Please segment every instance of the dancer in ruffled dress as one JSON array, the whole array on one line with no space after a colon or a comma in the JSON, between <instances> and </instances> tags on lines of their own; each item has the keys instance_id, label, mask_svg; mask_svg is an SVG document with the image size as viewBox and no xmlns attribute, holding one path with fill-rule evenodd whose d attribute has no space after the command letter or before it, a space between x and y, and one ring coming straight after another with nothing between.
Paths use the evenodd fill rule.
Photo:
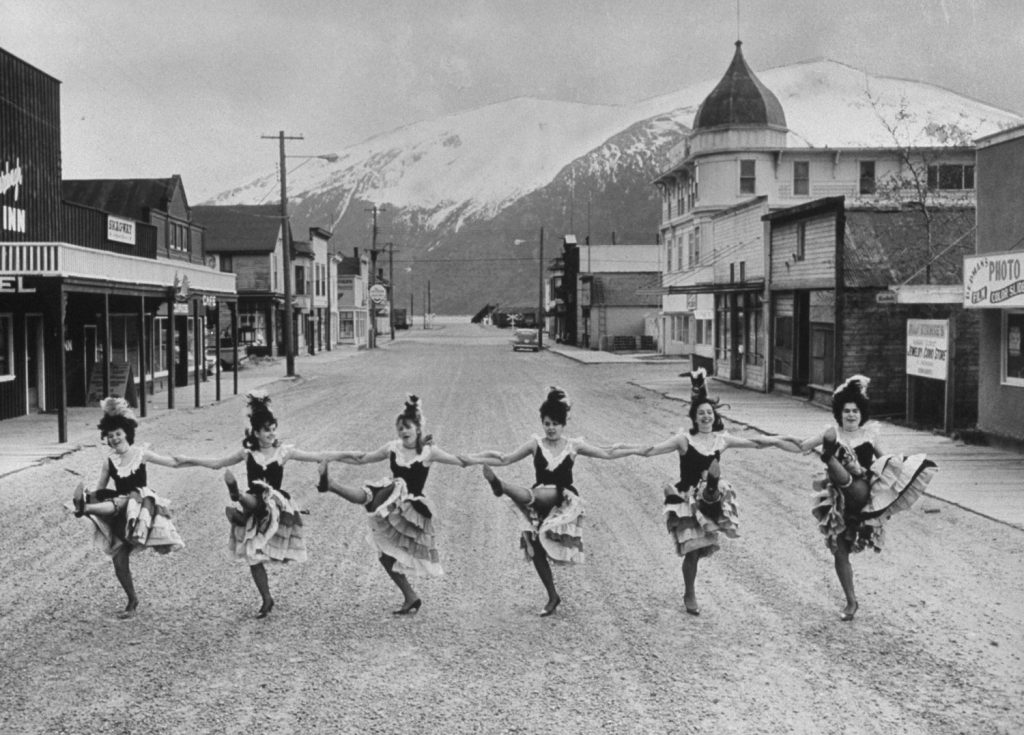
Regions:
<instances>
[{"instance_id":1,"label":"dancer in ruffled dress","mask_svg":"<svg viewBox=\"0 0 1024 735\"><path fill-rule=\"evenodd\" d=\"M522 519L520 544L526 559L531 560L548 596L547 602L539 614L543 617L553 615L562 599L556 589L550 562L563 563L578 563L584 561L582 534L583 506L573 479L573 469L577 455L605 459L617 459L637 452L625 449L613 450L591 445L581 438L569 438L564 435L570 409L570 402L565 392L557 387L551 387L539 409L544 435L535 435L508 455L493 450L458 457L467 464L483 464L483 473L495 496L509 496ZM532 457L536 480L529 486L512 484L497 477L490 466L506 466L527 458Z\"/></svg>"},{"instance_id":2,"label":"dancer in ruffled dress","mask_svg":"<svg viewBox=\"0 0 1024 735\"><path fill-rule=\"evenodd\" d=\"M280 443L277 436L278 423L269 406L271 400L264 391L252 391L247 396L250 426L246 429L241 448L222 458L175 457L181 466L199 466L216 469L232 466L242 461L246 462L247 491L241 493L236 479L229 469L224 476L230 498L237 506L227 506L226 513L230 523L229 550L234 557L246 560L262 601L257 617L264 618L272 611L274 600L270 592L265 562L307 561L307 554L301 510L292 495L282 487L285 464L289 461L317 462L323 459L323 453L311 453Z\"/></svg>"},{"instance_id":3,"label":"dancer in ruffled dress","mask_svg":"<svg viewBox=\"0 0 1024 735\"><path fill-rule=\"evenodd\" d=\"M721 479L720 459L725 450L747 448L758 449L774 445L773 441L765 437L735 437L724 429L724 423L718 412L718 401L710 398L707 391L705 370L701 368L688 374L691 380L690 429L683 429L669 439L645 448L638 446L626 447L643 456L650 457L675 451L679 457L680 481L664 488L666 525L678 556L682 557L682 573L684 584L684 607L687 614L700 615L696 592L696 582L699 560L720 549L720 535L738 538L739 516L736 493L731 484Z\"/></svg>"},{"instance_id":4,"label":"dancer in ruffled dress","mask_svg":"<svg viewBox=\"0 0 1024 735\"><path fill-rule=\"evenodd\" d=\"M98 426L107 449L95 490L88 494L81 482L76 488L71 505L76 517L86 516L94 525L94 538L98 547L112 557L115 574L128 598L126 608L117 615L124 620L135 616L138 603L129 561L130 553L148 548L162 554L182 549L184 545L170 517L168 500L156 495L147 485L147 463L171 467L179 466L175 459L152 452L147 444L134 445L138 421L124 398L108 397L102 403L103 416ZM115 489L107 489L112 479Z\"/></svg>"},{"instance_id":5,"label":"dancer in ruffled dress","mask_svg":"<svg viewBox=\"0 0 1024 735\"><path fill-rule=\"evenodd\" d=\"M392 612L397 615L415 614L422 606L422 599L412 587L407 575L438 576L443 574L436 543L433 508L423 491L431 466L436 463L464 466L460 460L434 444L431 437L423 433L424 421L420 399L411 394L395 423L398 438L371 452L328 452L320 466L319 491L333 493L354 504L363 505L369 514L370 542L377 551L381 564L403 595L403 605ZM341 461L353 464L369 464L386 460L390 463L391 477L359 487L343 485L328 476L328 461Z\"/></svg>"},{"instance_id":6,"label":"dancer in ruffled dress","mask_svg":"<svg viewBox=\"0 0 1024 735\"><path fill-rule=\"evenodd\" d=\"M835 570L847 601L840 614L841 621L852 621L858 609L850 555L871 547L877 552L883 548L885 522L894 514L910 507L923 493L938 468L923 453L907 457L884 453L879 435L880 424L869 421L868 377L856 374L835 389L832 399L832 412L836 421L818 434L802 441L795 437L779 437L778 447L790 451L809 451L821 445L821 459L826 465L826 476L814 483L815 496L812 512L834 558Z\"/></svg>"}]
</instances>

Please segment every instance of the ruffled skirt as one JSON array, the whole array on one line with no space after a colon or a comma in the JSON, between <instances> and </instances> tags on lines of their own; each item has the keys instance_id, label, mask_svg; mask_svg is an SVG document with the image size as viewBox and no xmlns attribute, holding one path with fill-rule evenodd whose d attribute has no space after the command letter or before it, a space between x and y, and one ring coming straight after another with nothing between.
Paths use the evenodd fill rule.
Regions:
<instances>
[{"instance_id":1,"label":"ruffled skirt","mask_svg":"<svg viewBox=\"0 0 1024 735\"><path fill-rule=\"evenodd\" d=\"M851 552L860 552L867 548L880 552L884 546L884 523L893 515L910 507L923 493L937 470L936 465L923 454L909 456L885 455L875 460L868 473L869 499L865 507L856 513L848 512L844 493L826 477L813 483L812 514L817 521L819 530L825 537L826 546L835 554L840 538L848 542Z\"/></svg>"},{"instance_id":2,"label":"ruffled skirt","mask_svg":"<svg viewBox=\"0 0 1024 735\"><path fill-rule=\"evenodd\" d=\"M369 530L368 541L379 553L395 559L394 571L402 574L434 577L443 575L436 543L432 509L427 497L410 495L405 481L400 478L388 479L365 486L374 499L369 516Z\"/></svg>"},{"instance_id":3,"label":"ruffled skirt","mask_svg":"<svg viewBox=\"0 0 1024 735\"><path fill-rule=\"evenodd\" d=\"M577 493L571 490L566 489L562 491L562 502L542 517L531 508L515 504L520 516L521 535L520 544L526 560L532 561L535 551L534 543L538 541L551 561L561 564L581 563L585 561L582 537L582 526L585 513L582 501Z\"/></svg>"},{"instance_id":4,"label":"ruffled skirt","mask_svg":"<svg viewBox=\"0 0 1024 735\"><path fill-rule=\"evenodd\" d=\"M681 557L696 552L699 558L709 556L720 549L720 533L732 539L739 537L739 514L735 491L730 483L719 479L721 500L709 505L697 500L704 488L704 481L693 487L681 489L678 485L666 487L665 515L667 531L674 544L677 555Z\"/></svg>"},{"instance_id":5,"label":"ruffled skirt","mask_svg":"<svg viewBox=\"0 0 1024 735\"><path fill-rule=\"evenodd\" d=\"M126 503L116 514L108 516L87 515L94 527L94 543L101 551L113 557L127 543L132 554L146 548L161 554L179 550L185 546L171 518L170 511L170 500L157 495L146 486L128 494ZM86 502L101 502L121 497L110 491L100 491L91 498L86 494ZM73 503L65 506L74 511Z\"/></svg>"},{"instance_id":6,"label":"ruffled skirt","mask_svg":"<svg viewBox=\"0 0 1024 735\"><path fill-rule=\"evenodd\" d=\"M230 554L236 558L244 558L250 566L268 562L307 561L307 556L301 512L296 502L264 482L255 483L262 490L260 508L254 513L245 513L229 507L231 524L228 546Z\"/></svg>"}]
</instances>

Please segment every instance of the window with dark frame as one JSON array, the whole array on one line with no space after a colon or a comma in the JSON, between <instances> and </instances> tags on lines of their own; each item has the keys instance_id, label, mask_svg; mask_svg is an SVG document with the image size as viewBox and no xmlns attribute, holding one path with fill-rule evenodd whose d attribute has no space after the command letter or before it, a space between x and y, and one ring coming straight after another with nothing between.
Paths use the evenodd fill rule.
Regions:
<instances>
[{"instance_id":1,"label":"window with dark frame","mask_svg":"<svg viewBox=\"0 0 1024 735\"><path fill-rule=\"evenodd\" d=\"M927 185L930 190L940 190L951 191L974 190L974 164L932 164L927 167Z\"/></svg>"},{"instance_id":2,"label":"window with dark frame","mask_svg":"<svg viewBox=\"0 0 1024 735\"><path fill-rule=\"evenodd\" d=\"M801 261L805 259L806 251L806 222L802 221L796 224L796 243L794 256L794 260Z\"/></svg>"},{"instance_id":3,"label":"window with dark frame","mask_svg":"<svg viewBox=\"0 0 1024 735\"><path fill-rule=\"evenodd\" d=\"M859 166L860 170L859 185L859 193L863 195L872 195L876 193L875 166L875 161L860 161Z\"/></svg>"},{"instance_id":4,"label":"window with dark frame","mask_svg":"<svg viewBox=\"0 0 1024 735\"><path fill-rule=\"evenodd\" d=\"M793 161L793 194L797 196L805 196L809 195L809 161Z\"/></svg>"},{"instance_id":5,"label":"window with dark frame","mask_svg":"<svg viewBox=\"0 0 1024 735\"><path fill-rule=\"evenodd\" d=\"M745 159L740 161L739 191L743 194L754 194L756 191L756 161L752 159Z\"/></svg>"}]
</instances>

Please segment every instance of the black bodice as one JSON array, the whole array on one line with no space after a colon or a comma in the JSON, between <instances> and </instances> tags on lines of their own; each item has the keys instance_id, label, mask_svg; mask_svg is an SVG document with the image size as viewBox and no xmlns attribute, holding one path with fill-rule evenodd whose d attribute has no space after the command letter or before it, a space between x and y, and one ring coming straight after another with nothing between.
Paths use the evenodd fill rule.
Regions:
<instances>
[{"instance_id":1,"label":"black bodice","mask_svg":"<svg viewBox=\"0 0 1024 735\"><path fill-rule=\"evenodd\" d=\"M139 466L132 472L125 476L120 476L117 471L117 467L112 459L108 459L109 465L109 476L113 480L117 495L127 495L134 491L147 485L147 477L146 466L144 462L140 462Z\"/></svg>"},{"instance_id":2,"label":"black bodice","mask_svg":"<svg viewBox=\"0 0 1024 735\"><path fill-rule=\"evenodd\" d=\"M573 484L573 471L574 459L571 454L566 454L558 465L552 468L548 466L548 462L538 442L538 448L534 451L533 460L536 481L534 486L545 485L563 488L571 488Z\"/></svg>"},{"instance_id":3,"label":"black bodice","mask_svg":"<svg viewBox=\"0 0 1024 735\"><path fill-rule=\"evenodd\" d=\"M677 487L682 490L694 487L698 484L704 472L708 470L715 458L715 454L706 455L697 450L692 443L688 443L686 453L679 456L680 470L680 481Z\"/></svg>"},{"instance_id":4,"label":"black bodice","mask_svg":"<svg viewBox=\"0 0 1024 735\"><path fill-rule=\"evenodd\" d=\"M264 466L259 463L251 451L247 454L246 461L247 481L250 492L259 490L254 485L254 481L262 481L276 490L280 490L282 485L284 468L281 462L276 458Z\"/></svg>"},{"instance_id":5,"label":"black bodice","mask_svg":"<svg viewBox=\"0 0 1024 735\"><path fill-rule=\"evenodd\" d=\"M405 483L409 493L415 496L421 496L429 473L430 468L418 459L407 466L398 463L396 451L392 450L389 457L391 470L393 477L402 479Z\"/></svg>"}]
</instances>

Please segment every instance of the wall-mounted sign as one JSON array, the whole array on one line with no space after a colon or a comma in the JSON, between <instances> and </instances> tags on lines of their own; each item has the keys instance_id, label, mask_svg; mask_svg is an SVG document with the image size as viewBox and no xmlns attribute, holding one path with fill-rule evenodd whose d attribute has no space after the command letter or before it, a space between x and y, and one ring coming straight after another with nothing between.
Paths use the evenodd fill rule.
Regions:
<instances>
[{"instance_id":1,"label":"wall-mounted sign","mask_svg":"<svg viewBox=\"0 0 1024 735\"><path fill-rule=\"evenodd\" d=\"M948 364L950 329L949 320L907 319L907 345L906 374L946 381Z\"/></svg>"},{"instance_id":2,"label":"wall-mounted sign","mask_svg":"<svg viewBox=\"0 0 1024 735\"><path fill-rule=\"evenodd\" d=\"M132 245L136 244L135 228L136 224L134 221L108 215L107 220L107 240L114 242L118 242Z\"/></svg>"},{"instance_id":3,"label":"wall-mounted sign","mask_svg":"<svg viewBox=\"0 0 1024 735\"><path fill-rule=\"evenodd\" d=\"M387 290L382 284L374 284L369 290L369 295L372 301L376 304L381 304L387 299Z\"/></svg>"},{"instance_id":4,"label":"wall-mounted sign","mask_svg":"<svg viewBox=\"0 0 1024 735\"><path fill-rule=\"evenodd\" d=\"M20 163L20 158L16 158L13 169L9 161L5 161L3 167L0 171L0 199L5 199L9 191L13 193L12 203L17 203L20 196L20 190L23 184L23 172ZM0 229L13 232L26 233L26 214L25 209L11 204L3 200L0 204Z\"/></svg>"},{"instance_id":5,"label":"wall-mounted sign","mask_svg":"<svg viewBox=\"0 0 1024 735\"><path fill-rule=\"evenodd\" d=\"M27 285L23 276L0 276L0 293L35 293L36 289Z\"/></svg>"},{"instance_id":6,"label":"wall-mounted sign","mask_svg":"<svg viewBox=\"0 0 1024 735\"><path fill-rule=\"evenodd\" d=\"M965 288L963 307L968 308L1015 308L1024 306L1024 253L992 253L982 256L969 256L964 259Z\"/></svg>"}]
</instances>

